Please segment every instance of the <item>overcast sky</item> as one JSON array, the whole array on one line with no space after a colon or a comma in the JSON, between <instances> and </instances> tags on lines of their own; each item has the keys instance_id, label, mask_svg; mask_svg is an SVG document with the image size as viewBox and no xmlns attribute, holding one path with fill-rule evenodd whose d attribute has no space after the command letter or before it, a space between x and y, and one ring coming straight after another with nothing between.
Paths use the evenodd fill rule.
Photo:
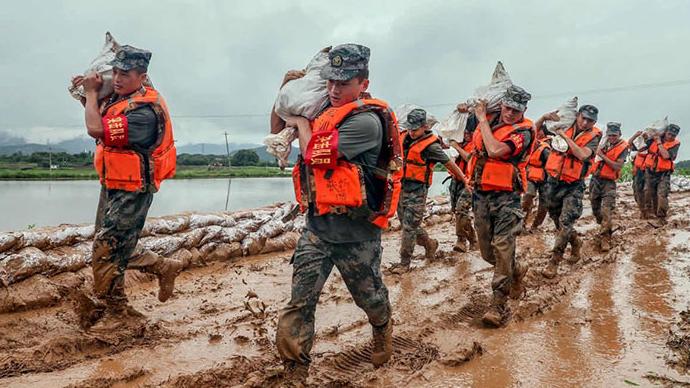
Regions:
<instances>
[{"instance_id":1,"label":"overcast sky","mask_svg":"<svg viewBox=\"0 0 690 388\"><path fill-rule=\"evenodd\" d=\"M120 42L153 51L149 73L157 89L166 97L174 118L175 135L180 144L224 141L223 132L227 130L233 142L259 143L268 129L268 115L285 70L303 67L317 50L325 46L354 41L371 47L371 93L395 106L404 102L428 106L431 112L444 118L456 103L470 96L474 88L487 83L497 60L502 60L513 81L534 94L526 116L534 118L559 106L568 96L577 93L581 102L599 106L601 128L608 121L621 121L625 136L666 115L681 126L681 158L690 159L690 2L685 0L541 1L216 1L23 1L5 3L0 10L0 93L0 131L36 142L56 141L84 134L82 107L66 92L70 76L82 72L101 48L107 30ZM662 84L666 86L630 88L615 92L595 92L591 90L633 86L642 84ZM239 114L258 115L232 118L201 118L197 117Z\"/></svg>"}]
</instances>

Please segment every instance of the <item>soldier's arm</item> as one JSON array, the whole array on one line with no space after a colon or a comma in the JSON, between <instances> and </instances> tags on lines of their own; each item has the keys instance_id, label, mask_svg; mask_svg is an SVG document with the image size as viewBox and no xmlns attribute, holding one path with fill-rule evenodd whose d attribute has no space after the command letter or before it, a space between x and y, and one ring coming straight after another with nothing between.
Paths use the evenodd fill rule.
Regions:
<instances>
[{"instance_id":1,"label":"soldier's arm","mask_svg":"<svg viewBox=\"0 0 690 388\"><path fill-rule=\"evenodd\" d=\"M450 145L458 152L460 156L463 160L468 161L471 156L471 153L464 150L458 142L454 140L450 140Z\"/></svg>"},{"instance_id":2,"label":"soldier's arm","mask_svg":"<svg viewBox=\"0 0 690 388\"><path fill-rule=\"evenodd\" d=\"M607 157L603 152L599 155L606 164L615 171L619 171L623 166L628 153L627 148L620 156L617 160L613 160Z\"/></svg>"},{"instance_id":3,"label":"soldier's arm","mask_svg":"<svg viewBox=\"0 0 690 388\"><path fill-rule=\"evenodd\" d=\"M675 160L678 151L679 145L677 145L667 150L664 148L662 143L660 143L659 146L659 153L661 157L667 160Z\"/></svg>"},{"instance_id":4,"label":"soldier's arm","mask_svg":"<svg viewBox=\"0 0 690 388\"><path fill-rule=\"evenodd\" d=\"M480 131L485 148L489 157L499 159L508 156L511 152L511 148L506 144L497 140L493 135L486 114L486 102L480 101L475 107L475 111L478 121L478 127Z\"/></svg>"},{"instance_id":5,"label":"soldier's arm","mask_svg":"<svg viewBox=\"0 0 690 388\"><path fill-rule=\"evenodd\" d=\"M103 139L104 133L100 110L98 104L98 92L102 84L101 76L96 73L92 73L83 78L82 82L85 92L86 97L85 110L85 122L88 135L96 139Z\"/></svg>"},{"instance_id":6,"label":"soldier's arm","mask_svg":"<svg viewBox=\"0 0 690 388\"><path fill-rule=\"evenodd\" d=\"M583 147L581 147L575 143L575 141L570 138L566 136L563 130L558 130L557 133L567 142L569 147L568 152L574 156L581 161L585 161L592 156L600 140L601 136L597 136L589 143ZM592 147L592 143L594 146Z\"/></svg>"},{"instance_id":7,"label":"soldier's arm","mask_svg":"<svg viewBox=\"0 0 690 388\"><path fill-rule=\"evenodd\" d=\"M300 150L302 157L306 159L307 148L312 135L311 125L307 119L301 116L291 116L287 118L285 126L296 128L298 133L298 138Z\"/></svg>"}]
</instances>

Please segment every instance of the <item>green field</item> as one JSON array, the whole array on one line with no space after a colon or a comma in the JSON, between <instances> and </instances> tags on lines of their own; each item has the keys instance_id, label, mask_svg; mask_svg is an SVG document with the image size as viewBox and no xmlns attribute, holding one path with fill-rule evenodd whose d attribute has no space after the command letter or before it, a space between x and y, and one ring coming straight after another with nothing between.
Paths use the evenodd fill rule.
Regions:
<instances>
[{"instance_id":1,"label":"green field","mask_svg":"<svg viewBox=\"0 0 690 388\"><path fill-rule=\"evenodd\" d=\"M0 165L0 180L82 180L97 179L97 175L95 171L92 167L69 167L50 170L47 168L32 166L10 165ZM196 166L178 166L177 172L175 178L180 179L213 178L246 177L271 177L290 176L290 170L281 171L278 167L260 167L256 166L234 167L221 167L210 169L206 167Z\"/></svg>"}]
</instances>

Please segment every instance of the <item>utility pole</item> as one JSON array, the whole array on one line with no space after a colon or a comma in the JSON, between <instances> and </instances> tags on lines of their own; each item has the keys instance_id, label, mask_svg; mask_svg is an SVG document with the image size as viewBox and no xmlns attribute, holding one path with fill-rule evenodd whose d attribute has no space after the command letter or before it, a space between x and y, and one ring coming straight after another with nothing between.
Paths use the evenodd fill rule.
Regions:
<instances>
[{"instance_id":1,"label":"utility pole","mask_svg":"<svg viewBox=\"0 0 690 388\"><path fill-rule=\"evenodd\" d=\"M226 130L225 134L226 150L228 163L228 167L232 166L231 165L230 156L228 138L228 134Z\"/></svg>"}]
</instances>

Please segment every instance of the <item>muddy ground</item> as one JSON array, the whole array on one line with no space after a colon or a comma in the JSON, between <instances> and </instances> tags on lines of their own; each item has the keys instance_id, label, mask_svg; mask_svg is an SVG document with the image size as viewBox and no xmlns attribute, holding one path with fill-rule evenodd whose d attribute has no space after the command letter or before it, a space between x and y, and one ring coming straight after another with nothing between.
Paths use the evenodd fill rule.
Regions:
<instances>
[{"instance_id":1,"label":"muddy ground","mask_svg":"<svg viewBox=\"0 0 690 388\"><path fill-rule=\"evenodd\" d=\"M545 265L553 238L553 225L549 220L539 233L518 238L518 256L531 265L525 296L511 305L512 316L503 329L484 329L479 320L490 297L491 268L476 253L452 253L454 227L447 222L430 228L430 233L440 241L441 257L434 261L415 261L413 271L404 275L385 275L394 309L394 357L388 365L375 371L369 362L371 332L365 316L354 304L336 271L324 287L316 317L317 336L309 382L315 386L675 386L690 383L690 241L690 193L673 194L670 222L660 229L640 220L629 192L620 194L614 249L604 255L595 250L596 224L588 208L576 227L585 241L583 260L573 265L563 263L558 278L549 281L537 273ZM157 284L131 274L127 281L131 304L148 317L108 332L83 332L71 305L66 302L50 308L0 315L0 385L16 387L105 387L152 386L189 387L251 385L268 386L280 383L279 361L273 344L278 310L288 302L291 272L288 252L215 263L183 272L178 281L176 296L164 304L156 301ZM396 261L400 234L391 232L384 237L384 267Z\"/></svg>"}]
</instances>

